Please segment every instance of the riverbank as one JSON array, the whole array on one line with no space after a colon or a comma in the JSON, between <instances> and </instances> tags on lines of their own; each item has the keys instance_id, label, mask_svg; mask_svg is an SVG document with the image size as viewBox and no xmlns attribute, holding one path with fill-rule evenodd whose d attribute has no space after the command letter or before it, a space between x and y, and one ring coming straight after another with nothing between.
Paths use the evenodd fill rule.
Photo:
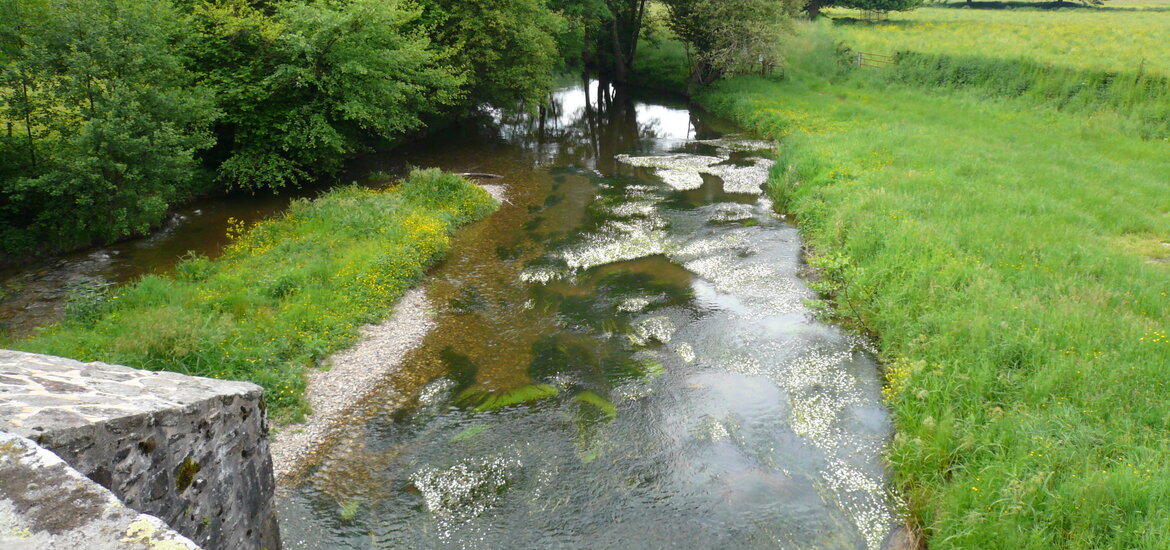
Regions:
<instances>
[{"instance_id":1,"label":"riverbank","mask_svg":"<svg viewBox=\"0 0 1170 550\"><path fill-rule=\"evenodd\" d=\"M991 99L974 91L921 90L851 71L835 63L831 42L785 70L787 78L740 77L716 86L697 99L703 106L781 143L769 186L776 206L796 219L814 254L810 261L826 278L818 289L836 298L836 315L880 336L880 352L888 367L885 395L895 418L896 436L887 455L911 518L936 548L1159 547L1170 532L1170 454L1163 443L1170 411L1164 397L1170 390L1170 347L1165 320L1170 317L1170 233L1169 157L1166 142L1141 139L1121 121L1038 108L1033 101Z\"/></svg>"},{"instance_id":2,"label":"riverbank","mask_svg":"<svg viewBox=\"0 0 1170 550\"><path fill-rule=\"evenodd\" d=\"M355 346L337 353L322 362L323 368L310 370L307 375L305 397L312 412L301 422L280 427L273 435L271 446L274 473L278 486L297 477L329 440L354 405L368 398L381 380L395 371L408 353L419 346L435 324L433 320L434 310L424 286L408 289L394 306L392 315L384 321L364 327ZM505 187L495 184L480 184L482 188L499 204L508 201Z\"/></svg>"},{"instance_id":3,"label":"riverbank","mask_svg":"<svg viewBox=\"0 0 1170 550\"><path fill-rule=\"evenodd\" d=\"M236 239L217 260L194 256L178 264L172 277L152 275L111 292L98 289L71 304L67 319L12 347L89 361L95 360L153 370L165 370L210 377L251 381L263 385L270 416L278 423L300 420L307 411L305 368L317 365L323 358L356 342L361 326L387 317L397 300L447 248L453 228L488 214L496 205L487 192L464 179L433 169L412 172L401 184L381 192L349 186L330 191L313 200L295 200L282 216L245 228L241 223L227 229Z\"/></svg>"},{"instance_id":4,"label":"riverbank","mask_svg":"<svg viewBox=\"0 0 1170 550\"><path fill-rule=\"evenodd\" d=\"M424 287L416 287L406 292L395 306L393 315L385 321L364 328L357 344L326 359L323 368L308 371L305 397L312 412L301 422L280 427L274 433L271 446L274 474L279 485L297 474L321 448L352 406L366 398L379 381L395 370L408 352L417 347L434 326L432 319L433 311Z\"/></svg>"}]
</instances>

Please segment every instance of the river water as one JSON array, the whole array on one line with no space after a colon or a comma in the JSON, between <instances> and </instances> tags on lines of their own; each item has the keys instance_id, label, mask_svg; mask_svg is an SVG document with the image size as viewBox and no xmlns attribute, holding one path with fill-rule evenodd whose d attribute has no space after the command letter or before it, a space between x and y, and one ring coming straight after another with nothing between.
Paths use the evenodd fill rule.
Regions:
<instances>
[{"instance_id":1,"label":"river water","mask_svg":"<svg viewBox=\"0 0 1170 550\"><path fill-rule=\"evenodd\" d=\"M804 302L814 297L800 278L800 243L796 230L775 215L760 189L769 167L764 144L733 135L736 128L672 101L593 82L568 84L554 92L552 106L539 115L493 113L404 152L413 164L500 174L510 197L497 214L457 233L447 259L432 272L427 286L437 326L373 397L358 405L353 424L300 482L278 496L282 533L288 548L878 548L894 523L880 454L890 432L875 364L863 340L816 320ZM398 170L398 156L365 159L370 168Z\"/></svg>"},{"instance_id":2,"label":"river water","mask_svg":"<svg viewBox=\"0 0 1170 550\"><path fill-rule=\"evenodd\" d=\"M776 216L760 190L770 165L764 144L735 135L736 127L673 100L590 81L564 83L541 114L491 112L418 144L360 160L347 180L374 171L402 175L411 165L500 174L510 197L497 213L457 233L447 258L427 279L437 326L373 397L357 405L353 422L301 482L279 494L281 529L288 548L878 548L894 523L880 454L890 432L875 364L864 341L814 319L804 300L814 297L800 278L800 243L795 229ZM0 272L0 329L19 336L62 317L65 287L84 281L125 282L146 273L167 273L187 250L215 257L226 243L227 218L253 221L282 211L290 196L213 198L184 207L155 235Z\"/></svg>"}]
</instances>

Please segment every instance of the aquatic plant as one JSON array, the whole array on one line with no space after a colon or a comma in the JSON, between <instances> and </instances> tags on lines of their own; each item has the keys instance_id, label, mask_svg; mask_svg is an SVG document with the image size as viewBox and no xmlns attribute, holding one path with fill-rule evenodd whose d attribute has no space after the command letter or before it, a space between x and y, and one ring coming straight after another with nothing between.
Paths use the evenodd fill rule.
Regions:
<instances>
[{"instance_id":1,"label":"aquatic plant","mask_svg":"<svg viewBox=\"0 0 1170 550\"><path fill-rule=\"evenodd\" d=\"M613 420L617 415L616 407L611 402L591 391L585 391L573 397L574 400L581 403L590 405L598 410L606 420Z\"/></svg>"},{"instance_id":2,"label":"aquatic plant","mask_svg":"<svg viewBox=\"0 0 1170 550\"><path fill-rule=\"evenodd\" d=\"M473 406L474 412L485 412L515 405L528 403L557 396L560 392L556 387L545 384L533 384L507 390L499 391L489 391L478 388L472 388L462 391L455 401L465 406Z\"/></svg>"}]
</instances>

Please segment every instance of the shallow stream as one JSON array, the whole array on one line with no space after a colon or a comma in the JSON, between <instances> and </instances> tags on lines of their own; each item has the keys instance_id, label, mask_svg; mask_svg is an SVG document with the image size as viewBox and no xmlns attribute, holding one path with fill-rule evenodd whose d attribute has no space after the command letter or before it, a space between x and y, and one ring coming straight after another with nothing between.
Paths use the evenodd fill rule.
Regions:
<instances>
[{"instance_id":1,"label":"shallow stream","mask_svg":"<svg viewBox=\"0 0 1170 550\"><path fill-rule=\"evenodd\" d=\"M804 302L813 296L800 278L800 243L795 229L777 217L760 189L770 166L764 144L732 135L736 128L668 99L649 97L593 81L564 86L554 94L552 107L539 114L493 114L407 151L406 158L417 165L500 174L510 197L498 213L457 233L447 260L433 271L428 283L438 325L371 399L359 404L354 424L299 484L280 494L281 530L288 548L878 548L893 524L880 453L890 431L876 367L864 341L816 320ZM399 170L397 159L367 158L370 169Z\"/></svg>"}]
</instances>

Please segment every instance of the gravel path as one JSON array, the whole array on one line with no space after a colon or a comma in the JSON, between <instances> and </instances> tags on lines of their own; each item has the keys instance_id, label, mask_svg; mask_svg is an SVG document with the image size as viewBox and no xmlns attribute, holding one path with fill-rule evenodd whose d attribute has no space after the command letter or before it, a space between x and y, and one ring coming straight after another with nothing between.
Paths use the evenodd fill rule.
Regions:
<instances>
[{"instance_id":1,"label":"gravel path","mask_svg":"<svg viewBox=\"0 0 1170 550\"><path fill-rule=\"evenodd\" d=\"M276 432L270 447L276 478L279 485L305 463L305 459L333 433L349 408L366 397L387 374L395 370L408 352L418 346L435 323L432 319L433 311L424 287L419 286L406 292L395 307L392 316L382 323L365 327L359 341L354 347L334 355L327 363L325 368L311 370L308 375L307 397L313 412L304 423L283 426Z\"/></svg>"}]
</instances>

